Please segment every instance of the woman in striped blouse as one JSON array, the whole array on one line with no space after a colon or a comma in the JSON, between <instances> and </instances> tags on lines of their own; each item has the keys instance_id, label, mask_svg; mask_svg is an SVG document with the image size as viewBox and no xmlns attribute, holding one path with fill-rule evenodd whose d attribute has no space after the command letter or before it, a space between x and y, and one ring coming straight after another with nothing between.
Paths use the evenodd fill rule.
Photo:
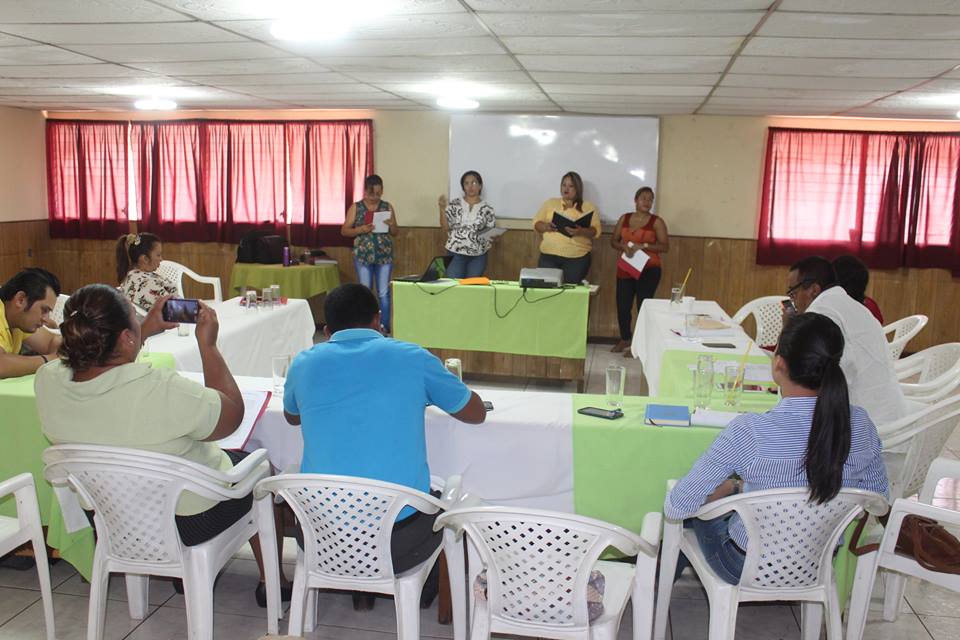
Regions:
<instances>
[{"instance_id":1,"label":"woman in striped blouse","mask_svg":"<svg viewBox=\"0 0 960 640\"><path fill-rule=\"evenodd\" d=\"M765 414L745 414L734 418L666 498L664 509L666 517L676 520L688 518L706 503L738 492L809 486L811 499L819 504L833 499L844 486L887 494L887 481L877 429L863 408L849 405L847 383L839 364L844 346L843 334L834 322L821 314L805 313L790 319L782 331L772 366L774 379L780 386L783 400ZM744 525L734 513L710 521L688 520L712 569L730 584L739 583L748 542ZM741 480L730 480L734 474Z\"/></svg>"}]
</instances>

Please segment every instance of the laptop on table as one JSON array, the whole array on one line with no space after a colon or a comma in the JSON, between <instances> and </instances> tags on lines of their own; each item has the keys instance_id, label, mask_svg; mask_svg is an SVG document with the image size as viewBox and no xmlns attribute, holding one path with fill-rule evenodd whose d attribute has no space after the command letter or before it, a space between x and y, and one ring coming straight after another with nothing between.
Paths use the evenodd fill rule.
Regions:
<instances>
[{"instance_id":1,"label":"laptop on table","mask_svg":"<svg viewBox=\"0 0 960 640\"><path fill-rule=\"evenodd\" d=\"M396 281L413 282L432 282L446 277L446 271L454 256L447 255L442 256L437 256L431 259L426 269L422 275L412 275L395 278Z\"/></svg>"}]
</instances>

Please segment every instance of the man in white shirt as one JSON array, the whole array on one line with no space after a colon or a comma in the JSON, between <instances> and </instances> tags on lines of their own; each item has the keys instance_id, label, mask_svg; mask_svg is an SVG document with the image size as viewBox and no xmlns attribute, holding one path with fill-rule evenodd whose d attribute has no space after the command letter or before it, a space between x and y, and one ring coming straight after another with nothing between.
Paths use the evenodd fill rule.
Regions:
<instances>
[{"instance_id":1,"label":"man in white shirt","mask_svg":"<svg viewBox=\"0 0 960 640\"><path fill-rule=\"evenodd\" d=\"M909 408L896 377L887 344L881 325L864 305L851 298L837 282L831 262L822 257L814 256L803 259L791 266L787 281L787 293L799 313L812 312L821 314L833 320L841 329L845 342L841 363L841 367L847 379L851 404L863 407L877 426L882 436L884 426L908 414Z\"/></svg>"}]
</instances>

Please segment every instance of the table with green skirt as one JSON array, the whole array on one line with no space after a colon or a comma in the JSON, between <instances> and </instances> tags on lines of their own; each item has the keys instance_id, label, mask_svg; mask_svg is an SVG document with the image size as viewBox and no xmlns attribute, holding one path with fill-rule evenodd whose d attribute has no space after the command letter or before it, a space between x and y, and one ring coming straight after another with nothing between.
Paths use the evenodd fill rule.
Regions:
<instances>
[{"instance_id":1,"label":"table with green skirt","mask_svg":"<svg viewBox=\"0 0 960 640\"><path fill-rule=\"evenodd\" d=\"M650 511L661 512L666 494L666 480L683 478L695 462L707 449L722 429L711 427L657 427L643 424L644 413L647 403L684 404L693 409L688 398L674 399L666 398L626 397L623 404L624 418L609 420L582 415L576 412L580 408L590 406L605 407L605 396L577 395L573 399L573 425L574 509L577 514L598 518L639 533L644 515ZM850 592L857 558L844 548L837 555L834 562L834 573L842 604ZM757 413L768 410L778 402L778 397L763 393L747 393L737 410ZM708 408L723 411L722 400L715 397Z\"/></svg>"},{"instance_id":2,"label":"table with green skirt","mask_svg":"<svg viewBox=\"0 0 960 640\"><path fill-rule=\"evenodd\" d=\"M442 358L455 357L461 358L464 372L523 377L552 378L583 381L585 373L587 326L590 288L581 286L558 289L523 289L515 282L493 282L489 285L463 285L451 280L428 283L392 281L393 292L392 329L395 338L415 343L429 349Z\"/></svg>"},{"instance_id":3,"label":"table with green skirt","mask_svg":"<svg viewBox=\"0 0 960 640\"><path fill-rule=\"evenodd\" d=\"M231 291L237 294L248 288L261 290L274 284L279 284L282 297L305 299L331 291L340 284L339 269L337 263L326 263L314 265L301 264L285 267L281 264L234 263L231 272L230 285Z\"/></svg>"},{"instance_id":4,"label":"table with green skirt","mask_svg":"<svg viewBox=\"0 0 960 640\"><path fill-rule=\"evenodd\" d=\"M0 479L5 479L24 472L32 473L35 482L42 523L47 529L46 536L47 544L58 552L61 557L75 567L80 574L89 579L91 575L95 543L93 529L88 527L70 534L66 529L58 502L51 486L43 477L43 464L40 454L51 445L42 432L37 411L34 390L34 375L0 380L0 413L3 417L0 427L4 444L0 457ZM174 360L169 354L151 353L142 355L141 361L150 362L154 367L174 368ZM0 500L0 515L16 516L16 506L12 495Z\"/></svg>"}]
</instances>

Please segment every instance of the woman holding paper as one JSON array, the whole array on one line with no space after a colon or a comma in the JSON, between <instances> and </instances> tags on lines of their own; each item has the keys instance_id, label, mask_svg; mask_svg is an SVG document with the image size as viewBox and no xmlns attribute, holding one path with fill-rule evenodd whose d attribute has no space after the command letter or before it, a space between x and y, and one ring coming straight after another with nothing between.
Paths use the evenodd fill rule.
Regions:
<instances>
[{"instance_id":1,"label":"woman holding paper","mask_svg":"<svg viewBox=\"0 0 960 640\"><path fill-rule=\"evenodd\" d=\"M384 330L389 333L390 329L390 281L394 248L392 236L399 234L395 211L391 204L381 198L383 190L383 182L380 176L373 174L364 179L364 196L362 200L351 205L347 211L341 230L342 235L354 239L354 263L359 282L373 291L375 286L380 305Z\"/></svg>"},{"instance_id":2,"label":"woman holding paper","mask_svg":"<svg viewBox=\"0 0 960 640\"><path fill-rule=\"evenodd\" d=\"M661 254L669 251L669 236L665 222L651 211L654 200L654 191L649 187L642 187L635 193L635 211L623 214L617 222L611 238L611 246L622 253L617 264L616 299L620 339L611 351L622 352L626 350L632 337L632 307L635 299L638 311L645 300L654 296L661 277ZM623 356L630 357L628 350Z\"/></svg>"},{"instance_id":3,"label":"woman holding paper","mask_svg":"<svg viewBox=\"0 0 960 640\"><path fill-rule=\"evenodd\" d=\"M448 237L445 246L449 255L453 258L446 270L446 275L451 278L468 278L482 276L485 270L488 252L494 239L489 232L495 228L496 217L493 207L481 198L483 180L478 172L472 170L464 173L459 181L463 190L463 197L448 202L446 195L441 195L438 200L441 227Z\"/></svg>"},{"instance_id":4,"label":"woman holding paper","mask_svg":"<svg viewBox=\"0 0 960 640\"><path fill-rule=\"evenodd\" d=\"M562 197L547 199L533 219L535 231L542 234L538 267L562 269L565 283L579 284L587 277L591 262L592 240L601 235L601 225L597 208L594 204L583 199L583 182L578 173L570 171L562 177L560 191Z\"/></svg>"}]
</instances>

